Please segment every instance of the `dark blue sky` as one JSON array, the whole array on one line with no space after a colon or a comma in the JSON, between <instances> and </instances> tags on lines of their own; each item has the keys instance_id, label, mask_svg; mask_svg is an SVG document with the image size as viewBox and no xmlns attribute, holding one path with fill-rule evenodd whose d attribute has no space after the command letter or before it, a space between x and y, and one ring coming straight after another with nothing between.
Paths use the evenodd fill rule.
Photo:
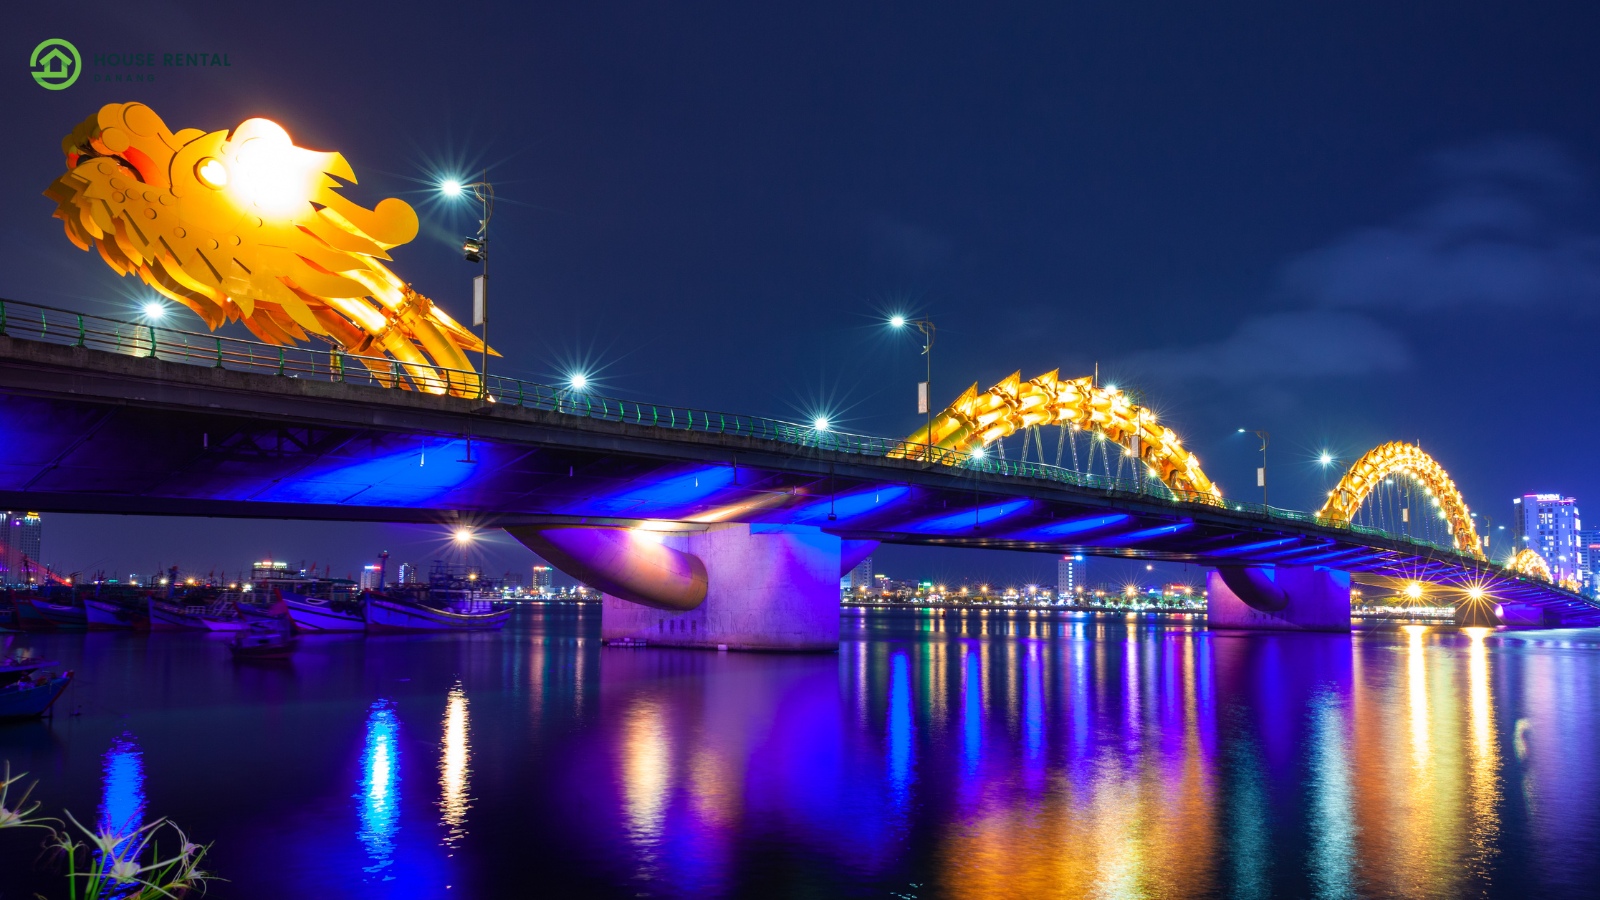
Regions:
<instances>
[{"instance_id":1,"label":"dark blue sky","mask_svg":"<svg viewBox=\"0 0 1600 900\"><path fill-rule=\"evenodd\" d=\"M1313 457L1325 447L1347 461L1383 439L1417 439L1451 471L1475 508L1509 518L1511 496L1536 489L1597 497L1594 326L1600 287L1596 32L1593 4L1167 4L1054 4L1002 12L972 4L258 4L144 2L6 11L0 96L8 125L0 150L0 295L106 313L128 310L144 291L67 242L40 192L63 169L59 138L106 101L143 100L176 127L227 128L252 115L274 118L303 146L343 151L361 181L347 193L367 204L396 193L419 207L424 235L395 253L395 270L465 318L471 270L453 250L471 216L430 200L433 177L486 164L498 189L493 342L508 357L499 370L547 380L584 366L612 395L795 418L824 408L851 430L897 435L915 427L916 346L881 327L892 309L931 315L939 325L934 392L946 400L969 384L1057 368L1137 386L1191 444L1227 494L1253 497L1255 453L1236 427L1271 430L1275 503L1312 507L1324 483ZM402 528L55 518L45 556L66 569L237 565L267 552L354 568L381 545L423 547L432 535ZM228 52L228 69L158 70L154 84L93 84L94 66L71 89L46 93L25 72L28 52L44 37L67 37L83 52ZM993 580L1051 578L1050 557L885 551L879 560L895 573L973 571ZM532 557L510 546L489 552L490 566L524 566Z\"/></svg>"}]
</instances>

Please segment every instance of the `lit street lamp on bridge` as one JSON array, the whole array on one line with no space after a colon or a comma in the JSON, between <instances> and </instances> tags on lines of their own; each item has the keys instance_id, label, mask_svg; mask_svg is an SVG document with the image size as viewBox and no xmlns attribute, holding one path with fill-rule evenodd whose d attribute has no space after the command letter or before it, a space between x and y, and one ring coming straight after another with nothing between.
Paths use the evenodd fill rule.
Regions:
<instances>
[{"instance_id":1,"label":"lit street lamp on bridge","mask_svg":"<svg viewBox=\"0 0 1600 900\"><path fill-rule=\"evenodd\" d=\"M1254 433L1261 441L1260 451L1262 455L1262 462L1257 471L1257 483L1263 493L1263 506L1268 508L1268 496L1266 474L1267 459L1266 452L1270 435L1266 430L1255 430ZM1238 433L1243 434L1248 430L1240 427ZM1332 461L1328 454L1324 454L1328 462Z\"/></svg>"},{"instance_id":2,"label":"lit street lamp on bridge","mask_svg":"<svg viewBox=\"0 0 1600 900\"><path fill-rule=\"evenodd\" d=\"M480 327L483 345L481 366L482 392L486 397L488 393L487 370L487 280L488 268L487 233L494 205L494 191L484 170L482 180L468 183L452 179L441 182L438 190L447 197L456 198L469 193L483 206L477 236L464 238L462 246L463 258L470 263L482 263L482 273L474 278L472 325Z\"/></svg>"},{"instance_id":3,"label":"lit street lamp on bridge","mask_svg":"<svg viewBox=\"0 0 1600 900\"><path fill-rule=\"evenodd\" d=\"M931 463L933 458L933 436L931 426L931 350L934 339L935 328L931 320L925 317L914 319L909 319L903 315L896 314L891 317L888 324L895 329L902 329L908 325L915 327L925 340L923 351L926 363L925 381L919 385L918 396L918 411L926 415L928 446L927 460Z\"/></svg>"}]
</instances>

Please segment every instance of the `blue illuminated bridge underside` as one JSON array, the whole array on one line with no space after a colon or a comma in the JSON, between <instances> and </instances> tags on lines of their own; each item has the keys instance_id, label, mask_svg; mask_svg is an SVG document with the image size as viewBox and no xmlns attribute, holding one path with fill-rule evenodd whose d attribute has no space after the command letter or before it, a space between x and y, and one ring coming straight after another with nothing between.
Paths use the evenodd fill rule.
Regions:
<instances>
[{"instance_id":1,"label":"blue illuminated bridge underside","mask_svg":"<svg viewBox=\"0 0 1600 900\"><path fill-rule=\"evenodd\" d=\"M1600 610L1580 596L1445 549L1274 516L1007 474L987 473L733 434L706 433L374 387L228 370L0 336L0 508L43 511L403 522L498 526L540 523L733 522L813 525L844 537L896 543L1088 554L1217 565L1327 565L1369 582L1416 580L1461 588L1481 586L1499 601L1537 603L1572 623L1600 619Z\"/></svg>"}]
</instances>

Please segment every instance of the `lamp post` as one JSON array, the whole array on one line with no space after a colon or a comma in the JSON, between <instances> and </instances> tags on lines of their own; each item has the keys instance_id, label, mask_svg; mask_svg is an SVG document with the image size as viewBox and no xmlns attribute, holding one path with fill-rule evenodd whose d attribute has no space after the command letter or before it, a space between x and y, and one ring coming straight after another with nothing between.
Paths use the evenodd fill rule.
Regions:
<instances>
[{"instance_id":1,"label":"lamp post","mask_svg":"<svg viewBox=\"0 0 1600 900\"><path fill-rule=\"evenodd\" d=\"M926 413L926 432L928 444L927 459L931 465L933 458L933 437L931 427L932 418L931 409L931 351L935 332L934 323L925 317L910 320L901 315L895 315L888 321L891 327L901 329L908 325L914 326L926 341L922 352L925 357L926 367L925 381L921 384L919 392L919 411Z\"/></svg>"},{"instance_id":2,"label":"lamp post","mask_svg":"<svg viewBox=\"0 0 1600 900\"><path fill-rule=\"evenodd\" d=\"M477 236L463 239L462 250L465 261L482 264L482 273L474 279L473 312L472 324L481 327L482 354L481 371L481 394L487 397L487 354L488 350L487 331L487 285L488 267L487 234L494 203L494 192L485 168L481 180L464 184L453 180L443 182L440 186L441 192L449 197L457 197L469 192L482 205L482 216Z\"/></svg>"},{"instance_id":3,"label":"lamp post","mask_svg":"<svg viewBox=\"0 0 1600 900\"><path fill-rule=\"evenodd\" d=\"M1258 470L1258 486L1262 487L1264 512L1270 515L1270 509L1268 505L1268 496L1266 474L1267 457L1266 452L1269 440L1269 433L1264 430L1254 430L1254 434L1261 440L1260 451L1262 455L1262 463ZM1239 428L1237 433L1244 433L1247 429Z\"/></svg>"}]
</instances>

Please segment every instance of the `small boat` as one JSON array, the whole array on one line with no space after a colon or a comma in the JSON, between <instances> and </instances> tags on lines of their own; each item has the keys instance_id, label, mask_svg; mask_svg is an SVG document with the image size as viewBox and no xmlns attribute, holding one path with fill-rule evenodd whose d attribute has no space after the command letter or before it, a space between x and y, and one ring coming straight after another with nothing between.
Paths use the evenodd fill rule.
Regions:
<instances>
[{"instance_id":1,"label":"small boat","mask_svg":"<svg viewBox=\"0 0 1600 900\"><path fill-rule=\"evenodd\" d=\"M180 608L163 603L158 603L152 596L148 602L149 626L152 631L166 632L179 631L204 631L209 630L199 617L191 614Z\"/></svg>"},{"instance_id":2,"label":"small boat","mask_svg":"<svg viewBox=\"0 0 1600 900\"><path fill-rule=\"evenodd\" d=\"M39 613L55 625L57 630L84 630L87 626L87 621L85 609L78 606L57 604L37 599L32 601L32 605Z\"/></svg>"},{"instance_id":3,"label":"small boat","mask_svg":"<svg viewBox=\"0 0 1600 900\"><path fill-rule=\"evenodd\" d=\"M287 591L280 592L296 631L303 633L332 633L361 632L366 629L366 622L361 614L334 610L329 603Z\"/></svg>"},{"instance_id":4,"label":"small boat","mask_svg":"<svg viewBox=\"0 0 1600 900\"><path fill-rule=\"evenodd\" d=\"M68 671L58 676L41 675L31 679L23 679L0 688L0 719L35 718L43 715L56 701L70 684L74 673Z\"/></svg>"},{"instance_id":5,"label":"small boat","mask_svg":"<svg viewBox=\"0 0 1600 900\"><path fill-rule=\"evenodd\" d=\"M19 630L25 632L52 632L58 630L55 623L36 608L34 601L27 599L15 599L13 603L15 619L15 627Z\"/></svg>"},{"instance_id":6,"label":"small boat","mask_svg":"<svg viewBox=\"0 0 1600 900\"><path fill-rule=\"evenodd\" d=\"M110 630L148 629L149 625L148 619L136 610L116 603L91 598L85 600L85 607L88 629L93 631Z\"/></svg>"},{"instance_id":7,"label":"small boat","mask_svg":"<svg viewBox=\"0 0 1600 900\"><path fill-rule=\"evenodd\" d=\"M416 603L368 593L365 605L366 626L369 633L395 633L496 630L502 628L509 619L512 612L509 608L485 613L461 613L451 612Z\"/></svg>"},{"instance_id":8,"label":"small boat","mask_svg":"<svg viewBox=\"0 0 1600 900\"><path fill-rule=\"evenodd\" d=\"M247 620L235 611L226 612L215 610L209 610L194 616L206 630L214 632L225 632L236 633L241 631L247 626Z\"/></svg>"},{"instance_id":9,"label":"small boat","mask_svg":"<svg viewBox=\"0 0 1600 900\"><path fill-rule=\"evenodd\" d=\"M58 666L57 662L23 658L11 658L9 659L0 659L0 686L7 685L26 677L38 669Z\"/></svg>"},{"instance_id":10,"label":"small boat","mask_svg":"<svg viewBox=\"0 0 1600 900\"><path fill-rule=\"evenodd\" d=\"M251 621L248 626L236 632L230 644L230 650L235 659L287 659L294 650L299 639L293 635L291 622L286 619L260 619Z\"/></svg>"}]
</instances>

